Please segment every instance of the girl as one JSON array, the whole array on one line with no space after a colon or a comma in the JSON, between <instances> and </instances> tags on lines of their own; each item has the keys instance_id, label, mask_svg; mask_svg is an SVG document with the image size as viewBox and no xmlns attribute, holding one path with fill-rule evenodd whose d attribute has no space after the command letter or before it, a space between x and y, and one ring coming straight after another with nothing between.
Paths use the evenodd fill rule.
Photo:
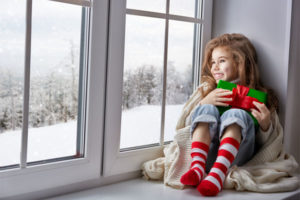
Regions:
<instances>
[{"instance_id":1,"label":"girl","mask_svg":"<svg viewBox=\"0 0 300 200\"><path fill-rule=\"evenodd\" d=\"M266 89L259 80L259 75L257 63L257 55L254 47L246 37L240 34L225 34L212 40L206 45L204 61L202 67L201 82L203 87L199 87L202 98L199 103L193 111L191 115L192 122L190 131L192 135L192 146L191 153L192 161L190 170L183 175L180 180L182 184L197 186L197 190L204 196L215 196L222 190L225 177L229 167L232 165L242 166L253 157L255 150L255 137L262 137L273 130L270 116L277 108L277 99L272 91ZM252 115L256 118L260 126L258 130L256 130L252 119L248 113L241 109L229 109L220 116L216 106L228 106L227 102L233 100L227 96L233 92L223 89L215 89L219 80L224 80L268 93L268 98L267 105L254 102L255 109L251 110ZM256 132L263 135L256 136ZM204 179L205 171L208 175Z\"/></svg>"}]
</instances>

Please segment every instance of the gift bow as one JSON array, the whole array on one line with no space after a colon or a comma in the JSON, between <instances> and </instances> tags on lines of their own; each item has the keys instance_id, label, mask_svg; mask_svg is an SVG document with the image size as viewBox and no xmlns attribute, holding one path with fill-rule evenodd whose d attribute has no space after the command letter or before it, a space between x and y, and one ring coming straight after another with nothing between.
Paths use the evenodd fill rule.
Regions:
<instances>
[{"instance_id":1,"label":"gift bow","mask_svg":"<svg viewBox=\"0 0 300 200\"><path fill-rule=\"evenodd\" d=\"M249 88L241 85L237 85L237 87L232 89L233 94L229 96L232 98L232 101L231 101L227 103L233 107L231 108L239 108L249 111L251 110L249 109L256 108L253 104L254 100L255 102L259 102L256 98L248 96L245 96L248 94L249 90Z\"/></svg>"}]
</instances>

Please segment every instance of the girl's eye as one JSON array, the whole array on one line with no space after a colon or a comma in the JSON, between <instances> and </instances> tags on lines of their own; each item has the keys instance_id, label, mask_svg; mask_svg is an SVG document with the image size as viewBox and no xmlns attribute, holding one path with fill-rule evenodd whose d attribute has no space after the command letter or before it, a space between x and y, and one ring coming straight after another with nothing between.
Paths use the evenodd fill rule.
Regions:
<instances>
[{"instance_id":1,"label":"girl's eye","mask_svg":"<svg viewBox=\"0 0 300 200\"><path fill-rule=\"evenodd\" d=\"M221 63L226 61L224 60L226 59L221 59L220 61Z\"/></svg>"}]
</instances>

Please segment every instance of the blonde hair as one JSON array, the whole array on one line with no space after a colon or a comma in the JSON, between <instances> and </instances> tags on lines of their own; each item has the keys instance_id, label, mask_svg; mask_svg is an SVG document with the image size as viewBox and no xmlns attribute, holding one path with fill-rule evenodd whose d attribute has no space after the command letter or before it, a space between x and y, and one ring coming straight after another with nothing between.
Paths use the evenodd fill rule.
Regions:
<instances>
[{"instance_id":1,"label":"blonde hair","mask_svg":"<svg viewBox=\"0 0 300 200\"><path fill-rule=\"evenodd\" d=\"M268 97L267 106L271 112L278 109L278 100L273 90L265 88L260 80L258 68L257 54L254 47L247 37L241 34L232 33L234 34L225 34L215 38L208 42L205 48L204 60L203 61L201 73L201 83L207 83L208 87L206 89L200 88L200 91L203 97L216 88L216 82L211 73L211 65L212 67L211 59L213 50L218 47L224 47L232 53L234 61L236 62L235 69L238 73L239 77L239 84L241 85L268 93Z\"/></svg>"}]
</instances>

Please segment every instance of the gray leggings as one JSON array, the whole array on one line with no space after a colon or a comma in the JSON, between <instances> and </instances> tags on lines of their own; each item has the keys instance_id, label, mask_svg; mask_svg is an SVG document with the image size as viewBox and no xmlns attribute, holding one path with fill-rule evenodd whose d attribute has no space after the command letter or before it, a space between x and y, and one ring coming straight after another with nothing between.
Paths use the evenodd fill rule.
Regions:
<instances>
[{"instance_id":1,"label":"gray leggings","mask_svg":"<svg viewBox=\"0 0 300 200\"><path fill-rule=\"evenodd\" d=\"M254 154L255 144L255 127L253 121L251 117L248 113L241 109L230 109L224 113L220 116L219 112L216 106L209 104L205 104L197 107L192 114L192 123L190 131L193 135L194 130L199 122L204 122L209 123L209 127L211 142L208 154L206 165L206 172L208 173L215 161L217 156L218 150L220 144L220 140L226 127L235 123L241 127L242 140L241 141L239 150L237 156L231 165L236 165L240 166L244 164L251 159Z\"/></svg>"}]
</instances>

